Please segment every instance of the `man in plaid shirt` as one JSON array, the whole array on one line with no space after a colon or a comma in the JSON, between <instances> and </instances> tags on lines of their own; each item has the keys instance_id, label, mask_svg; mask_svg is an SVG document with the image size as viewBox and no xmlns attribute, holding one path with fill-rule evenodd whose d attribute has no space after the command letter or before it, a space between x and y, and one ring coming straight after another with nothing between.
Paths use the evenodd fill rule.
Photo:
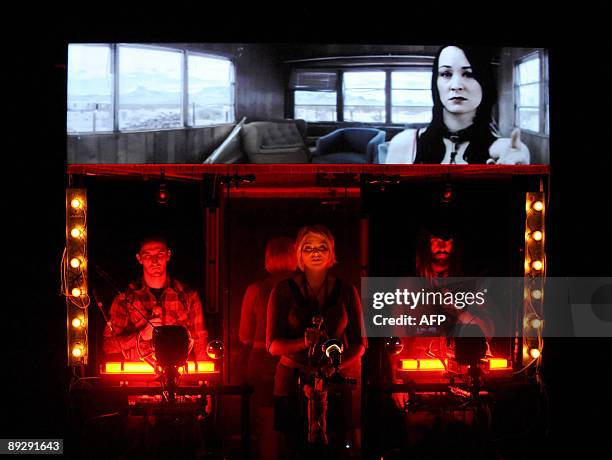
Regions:
<instances>
[{"instance_id":1,"label":"man in plaid shirt","mask_svg":"<svg viewBox=\"0 0 612 460\"><path fill-rule=\"evenodd\" d=\"M194 342L192 353L197 361L206 357L207 333L205 328L201 302L196 291L187 288L181 283L167 275L167 263L170 259L171 253L165 240L160 237L152 237L142 241L136 258L143 268L143 276L141 280L130 284L127 290L114 299L110 312L110 321L112 328L107 325L104 332L104 350L106 354L121 353L126 360L137 360L148 357L152 352L152 342L153 326L168 325L182 325L188 329Z\"/></svg>"}]
</instances>

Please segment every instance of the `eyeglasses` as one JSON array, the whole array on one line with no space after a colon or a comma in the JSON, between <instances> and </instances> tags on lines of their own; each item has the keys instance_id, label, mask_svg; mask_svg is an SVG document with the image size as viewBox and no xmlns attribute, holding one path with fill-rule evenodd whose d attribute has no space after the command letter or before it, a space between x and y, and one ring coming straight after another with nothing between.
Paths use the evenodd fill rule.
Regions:
<instances>
[{"instance_id":1,"label":"eyeglasses","mask_svg":"<svg viewBox=\"0 0 612 460\"><path fill-rule=\"evenodd\" d=\"M317 248L307 245L302 248L302 252L309 253L317 252L322 253L326 253L330 250L327 246L323 245L316 247Z\"/></svg>"},{"instance_id":2,"label":"eyeglasses","mask_svg":"<svg viewBox=\"0 0 612 460\"><path fill-rule=\"evenodd\" d=\"M141 256L141 260L147 262L149 262L155 260L167 260L168 258L168 253L166 252L160 252L156 254L150 254L148 253Z\"/></svg>"}]
</instances>

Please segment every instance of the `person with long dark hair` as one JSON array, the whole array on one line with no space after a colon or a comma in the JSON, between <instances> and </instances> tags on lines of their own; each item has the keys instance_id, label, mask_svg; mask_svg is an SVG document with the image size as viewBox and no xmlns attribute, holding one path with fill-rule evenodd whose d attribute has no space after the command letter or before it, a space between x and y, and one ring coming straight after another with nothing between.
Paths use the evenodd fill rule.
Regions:
<instances>
[{"instance_id":1,"label":"person with long dark hair","mask_svg":"<svg viewBox=\"0 0 612 460\"><path fill-rule=\"evenodd\" d=\"M390 142L386 163L445 164L528 164L530 156L528 148L520 140L520 130L515 128L510 138L499 138L491 112L498 98L490 62L490 55L484 49L465 46L442 46L434 59L432 75L432 96L433 100L432 121L425 130L408 129L396 135Z\"/></svg>"}]
</instances>

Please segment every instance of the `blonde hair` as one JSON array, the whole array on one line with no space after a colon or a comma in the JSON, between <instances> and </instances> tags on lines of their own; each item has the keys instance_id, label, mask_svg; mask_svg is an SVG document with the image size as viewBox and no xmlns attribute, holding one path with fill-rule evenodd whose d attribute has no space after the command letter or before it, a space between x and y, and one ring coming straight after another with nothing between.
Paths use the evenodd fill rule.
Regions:
<instances>
[{"instance_id":1,"label":"blonde hair","mask_svg":"<svg viewBox=\"0 0 612 460\"><path fill-rule=\"evenodd\" d=\"M329 247L330 255L329 263L326 269L337 263L334 238L330 230L326 227L322 225L313 225L311 226L305 226L300 229L297 236L295 246L298 268L304 272L304 267L302 257L302 248L306 239L309 235L316 235L322 237Z\"/></svg>"},{"instance_id":2,"label":"blonde hair","mask_svg":"<svg viewBox=\"0 0 612 460\"><path fill-rule=\"evenodd\" d=\"M287 271L292 272L296 270L297 263L294 242L293 240L287 237L277 237L269 240L266 245L265 254L265 269L271 274Z\"/></svg>"}]
</instances>

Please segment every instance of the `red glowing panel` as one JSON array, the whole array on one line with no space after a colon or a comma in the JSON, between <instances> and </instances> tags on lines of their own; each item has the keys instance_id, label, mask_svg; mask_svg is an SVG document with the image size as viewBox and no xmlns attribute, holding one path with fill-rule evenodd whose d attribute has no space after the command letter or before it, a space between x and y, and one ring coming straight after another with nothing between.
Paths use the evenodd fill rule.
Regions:
<instances>
[{"instance_id":1,"label":"red glowing panel","mask_svg":"<svg viewBox=\"0 0 612 460\"><path fill-rule=\"evenodd\" d=\"M444 364L440 359L434 359L402 359L400 369L404 371L437 371L445 369L445 364L448 364L446 359Z\"/></svg>"},{"instance_id":2,"label":"red glowing panel","mask_svg":"<svg viewBox=\"0 0 612 460\"><path fill-rule=\"evenodd\" d=\"M508 369L510 368L508 362L508 360L503 358L491 358L489 361L490 370L495 370Z\"/></svg>"},{"instance_id":3,"label":"red glowing panel","mask_svg":"<svg viewBox=\"0 0 612 460\"><path fill-rule=\"evenodd\" d=\"M138 361L134 362L107 362L102 367L101 374L119 374L123 375L130 374L154 374L155 372L152 366L145 362ZM215 373L215 367L214 362L208 361L196 361L198 362L188 361L187 374L196 374ZM178 369L182 374L184 371L184 366Z\"/></svg>"}]
</instances>

